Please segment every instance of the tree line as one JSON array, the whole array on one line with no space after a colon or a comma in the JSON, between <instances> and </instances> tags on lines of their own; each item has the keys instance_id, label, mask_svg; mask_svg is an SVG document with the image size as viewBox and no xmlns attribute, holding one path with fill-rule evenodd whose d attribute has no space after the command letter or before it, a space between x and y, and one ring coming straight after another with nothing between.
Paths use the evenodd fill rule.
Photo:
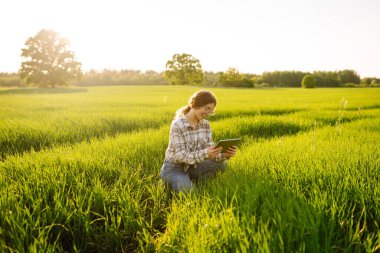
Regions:
<instances>
[{"instance_id":1,"label":"tree line","mask_svg":"<svg viewBox=\"0 0 380 253\"><path fill-rule=\"evenodd\" d=\"M317 87L380 87L380 78L372 77L361 78L356 75L352 75L352 79L344 79L342 73L355 72L350 70L334 71L316 71L311 73L298 71L282 71L264 72L262 75L241 73L236 77L229 78L230 69L225 72L219 72L203 71L204 79L203 84L195 84L198 85L212 87L301 87L302 80L307 75L313 75L317 81ZM71 83L71 85L80 86L98 86L131 85L168 85L169 81L164 78L164 72L132 70L115 70L105 69L99 71L93 70L83 73L81 79ZM18 73L0 73L0 86L5 87L22 87L29 86L20 77Z\"/></svg>"},{"instance_id":2,"label":"tree line","mask_svg":"<svg viewBox=\"0 0 380 253\"><path fill-rule=\"evenodd\" d=\"M317 87L380 87L380 78L370 77L361 78L355 70L319 71L310 72L292 71L281 71L265 72L260 75L247 73L241 73L237 68L230 68L223 72L203 71L200 61L190 54L175 54L167 61L164 72L132 70L116 70L106 69L98 71L94 70L82 72L81 63L76 60L74 52L68 49L69 42L54 31L43 29L34 36L27 40L21 54L23 59L18 73L0 73L0 86L29 86L50 87L70 85L82 86L111 85L163 85L167 84L178 85L193 85L215 87L304 87L308 88Z\"/></svg>"}]
</instances>

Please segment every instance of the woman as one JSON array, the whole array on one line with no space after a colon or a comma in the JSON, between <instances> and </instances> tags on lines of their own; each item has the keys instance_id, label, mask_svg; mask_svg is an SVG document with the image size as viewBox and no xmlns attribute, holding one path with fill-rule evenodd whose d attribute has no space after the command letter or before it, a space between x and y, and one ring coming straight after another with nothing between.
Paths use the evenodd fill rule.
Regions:
<instances>
[{"instance_id":1,"label":"woman","mask_svg":"<svg viewBox=\"0 0 380 253\"><path fill-rule=\"evenodd\" d=\"M236 146L231 147L226 152L221 153L222 147L216 148L212 137L210 125L206 118L213 115L217 103L214 95L208 91L201 90L192 95L187 106L181 108L177 111L175 119L172 122L169 137L169 143L165 155L165 160L161 170L161 177L165 183L169 185L175 192L188 191L193 187L193 181L204 179L214 176L219 171L224 171L226 167L225 160L234 156L237 150Z\"/></svg>"}]
</instances>

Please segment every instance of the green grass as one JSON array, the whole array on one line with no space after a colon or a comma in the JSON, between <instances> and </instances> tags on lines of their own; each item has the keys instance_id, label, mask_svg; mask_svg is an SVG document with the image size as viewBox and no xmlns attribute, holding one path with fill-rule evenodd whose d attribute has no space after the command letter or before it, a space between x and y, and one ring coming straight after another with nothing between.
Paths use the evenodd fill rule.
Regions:
<instances>
[{"instance_id":1,"label":"green grass","mask_svg":"<svg viewBox=\"0 0 380 253\"><path fill-rule=\"evenodd\" d=\"M109 252L152 251L173 252L373 252L380 250L380 149L380 89L211 89L218 97L217 114L211 120L214 139L242 137L243 141L236 156L229 163L227 171L210 181L199 185L192 194L176 194L170 197L158 176L167 145L170 122L176 109L185 103L197 87L145 86L141 87L107 87L55 89L0 90L0 137L2 160L0 164L0 251L16 251L56 252L62 251Z\"/></svg>"}]
</instances>

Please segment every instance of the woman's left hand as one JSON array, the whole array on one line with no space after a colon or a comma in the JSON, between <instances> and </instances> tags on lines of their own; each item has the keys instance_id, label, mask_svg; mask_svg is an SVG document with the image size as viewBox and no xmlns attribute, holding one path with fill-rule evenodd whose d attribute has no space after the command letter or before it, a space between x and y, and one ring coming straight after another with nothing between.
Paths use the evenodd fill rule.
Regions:
<instances>
[{"instance_id":1,"label":"woman's left hand","mask_svg":"<svg viewBox=\"0 0 380 253\"><path fill-rule=\"evenodd\" d=\"M224 152L224 156L228 159L229 159L235 155L237 150L237 146L233 146L231 147L226 151Z\"/></svg>"}]
</instances>

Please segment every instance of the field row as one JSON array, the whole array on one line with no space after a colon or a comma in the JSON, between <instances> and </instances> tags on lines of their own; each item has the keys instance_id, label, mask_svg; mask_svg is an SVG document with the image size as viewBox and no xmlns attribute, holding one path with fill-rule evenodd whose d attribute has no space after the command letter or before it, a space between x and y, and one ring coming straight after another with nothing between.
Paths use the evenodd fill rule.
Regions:
<instances>
[{"instance_id":1,"label":"field row","mask_svg":"<svg viewBox=\"0 0 380 253\"><path fill-rule=\"evenodd\" d=\"M65 113L56 114L53 118L40 119L37 114L34 119L4 121L0 123L0 129L1 133L0 140L0 153L3 160L8 155L20 154L32 150L38 151L39 150L56 146L71 144L83 141L89 141L93 138L102 138L115 136L122 133L139 131L153 128L156 129L162 126L169 125L174 113L168 110L164 111L156 108L157 109L151 109L149 113L133 112L120 114L108 113L85 115L77 115ZM307 130L318 126L333 125L340 123L356 120L363 118L376 116L379 110L344 111L342 112L322 110L314 111L279 109L266 109L258 111L237 111L233 114L226 112L219 112L217 116L211 119L213 125L223 124L228 121L246 125L247 130L242 134L247 135L253 134L258 137L263 136L263 137L288 134L294 132ZM219 134L228 138L229 136L217 133L216 138ZM159 116L157 110L161 110Z\"/></svg>"}]
</instances>

